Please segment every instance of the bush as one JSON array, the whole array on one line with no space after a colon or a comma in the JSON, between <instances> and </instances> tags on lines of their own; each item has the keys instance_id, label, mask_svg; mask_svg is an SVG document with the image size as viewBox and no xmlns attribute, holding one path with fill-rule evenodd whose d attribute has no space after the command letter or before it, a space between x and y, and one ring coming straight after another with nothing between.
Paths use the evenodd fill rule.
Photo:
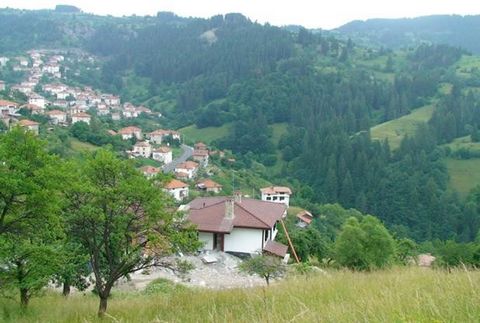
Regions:
<instances>
[{"instance_id":1,"label":"bush","mask_svg":"<svg viewBox=\"0 0 480 323\"><path fill-rule=\"evenodd\" d=\"M179 291L185 291L187 288L184 286L175 283L171 281L166 279L161 278L155 280L148 284L144 291L144 293L149 295L162 294L172 294Z\"/></svg>"}]
</instances>

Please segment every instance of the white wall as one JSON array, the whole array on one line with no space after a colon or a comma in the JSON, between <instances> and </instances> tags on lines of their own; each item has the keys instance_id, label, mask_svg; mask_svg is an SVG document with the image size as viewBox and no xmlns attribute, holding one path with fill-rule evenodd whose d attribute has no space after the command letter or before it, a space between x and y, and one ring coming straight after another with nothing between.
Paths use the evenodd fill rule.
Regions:
<instances>
[{"instance_id":1,"label":"white wall","mask_svg":"<svg viewBox=\"0 0 480 323\"><path fill-rule=\"evenodd\" d=\"M204 250L212 250L213 248L213 233L199 232L198 238L200 239L198 240L205 244L204 245L202 248Z\"/></svg>"},{"instance_id":2,"label":"white wall","mask_svg":"<svg viewBox=\"0 0 480 323\"><path fill-rule=\"evenodd\" d=\"M224 249L225 251L250 253L254 253L262 250L262 231L264 230L258 229L234 228L230 234L225 234L224 243Z\"/></svg>"}]
</instances>

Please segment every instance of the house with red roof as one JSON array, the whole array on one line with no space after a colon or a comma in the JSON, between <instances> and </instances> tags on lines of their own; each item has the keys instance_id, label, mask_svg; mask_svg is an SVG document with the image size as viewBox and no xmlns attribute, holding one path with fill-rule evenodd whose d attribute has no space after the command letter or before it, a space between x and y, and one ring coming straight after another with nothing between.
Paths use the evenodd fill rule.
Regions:
<instances>
[{"instance_id":1,"label":"house with red roof","mask_svg":"<svg viewBox=\"0 0 480 323\"><path fill-rule=\"evenodd\" d=\"M199 166L199 164L195 162L191 161L187 161L177 165L174 170L176 174L176 176L178 176L182 177L184 175L178 175L181 174L186 174L186 179L191 179L195 177L197 173Z\"/></svg>"},{"instance_id":2,"label":"house with red roof","mask_svg":"<svg viewBox=\"0 0 480 323\"><path fill-rule=\"evenodd\" d=\"M199 190L207 192L218 193L222 190L222 185L210 179L205 179L198 182L197 181L197 185L196 185Z\"/></svg>"},{"instance_id":3,"label":"house with red roof","mask_svg":"<svg viewBox=\"0 0 480 323\"><path fill-rule=\"evenodd\" d=\"M172 195L175 200L180 201L189 196L189 188L188 184L185 183L176 179L173 179L169 182L168 182L164 189L165 191L171 195Z\"/></svg>"},{"instance_id":4,"label":"house with red roof","mask_svg":"<svg viewBox=\"0 0 480 323\"><path fill-rule=\"evenodd\" d=\"M266 252L282 257L287 253L287 246L274 241L277 234L279 222L286 217L287 207L283 204L264 201L243 197L238 194L234 197L207 197L197 198L188 204L189 209L187 219L197 227L199 240L203 242L203 250L215 250L237 254L250 254Z\"/></svg>"},{"instance_id":5,"label":"house with red roof","mask_svg":"<svg viewBox=\"0 0 480 323\"><path fill-rule=\"evenodd\" d=\"M289 204L290 195L292 195L292 192L290 188L281 186L271 186L260 189L261 193L261 199L264 201L269 201L277 203L282 203L286 205L288 208Z\"/></svg>"},{"instance_id":6,"label":"house with red roof","mask_svg":"<svg viewBox=\"0 0 480 323\"><path fill-rule=\"evenodd\" d=\"M72 124L74 124L78 122L82 121L88 124L90 124L91 118L92 117L88 114L83 112L79 112L79 113L72 114Z\"/></svg>"},{"instance_id":7,"label":"house with red roof","mask_svg":"<svg viewBox=\"0 0 480 323\"><path fill-rule=\"evenodd\" d=\"M165 164L171 163L173 158L172 151L169 147L164 146L152 150L152 159L162 162Z\"/></svg>"},{"instance_id":8,"label":"house with red roof","mask_svg":"<svg viewBox=\"0 0 480 323\"><path fill-rule=\"evenodd\" d=\"M154 177L161 172L161 169L157 167L146 165L148 166L144 166L139 169L145 177L149 178L153 178Z\"/></svg>"},{"instance_id":9,"label":"house with red roof","mask_svg":"<svg viewBox=\"0 0 480 323\"><path fill-rule=\"evenodd\" d=\"M134 126L131 126L120 129L118 132L118 134L120 134L123 140L127 140L132 138L134 137L139 140L143 138L142 135L142 130L139 128Z\"/></svg>"},{"instance_id":10,"label":"house with red roof","mask_svg":"<svg viewBox=\"0 0 480 323\"><path fill-rule=\"evenodd\" d=\"M20 120L18 123L19 126L27 130L32 132L37 135L39 134L39 123L31 120L25 119L24 120Z\"/></svg>"}]
</instances>

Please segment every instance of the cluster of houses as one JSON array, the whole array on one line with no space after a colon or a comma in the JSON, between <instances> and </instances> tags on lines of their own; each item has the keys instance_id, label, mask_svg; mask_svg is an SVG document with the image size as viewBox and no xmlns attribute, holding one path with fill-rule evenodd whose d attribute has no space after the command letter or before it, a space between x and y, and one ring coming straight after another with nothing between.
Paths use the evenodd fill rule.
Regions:
<instances>
[{"instance_id":1,"label":"cluster of houses","mask_svg":"<svg viewBox=\"0 0 480 323\"><path fill-rule=\"evenodd\" d=\"M20 92L26 95L29 103L9 109L6 114L4 107L0 107L2 113L0 117L8 124L11 118L19 118L18 110L22 108L30 110L32 114L47 115L53 124L66 125L73 124L80 121L90 123L91 117L87 112L93 110L99 116L107 116L114 120L137 118L143 113L152 114L151 110L143 106L137 106L128 102L122 104L119 96L100 92L88 87L81 88L69 86L59 81L41 85L41 91L45 96L36 92L44 75L60 80L63 76L61 63L65 60L64 56L47 51L33 50L28 52L30 58L20 57L14 58L15 63L13 70L28 72L26 79L22 82L9 87L0 79L0 91ZM6 57L0 57L0 67L5 66L10 59ZM48 110L47 107L53 107L54 110Z\"/></svg>"}]
</instances>

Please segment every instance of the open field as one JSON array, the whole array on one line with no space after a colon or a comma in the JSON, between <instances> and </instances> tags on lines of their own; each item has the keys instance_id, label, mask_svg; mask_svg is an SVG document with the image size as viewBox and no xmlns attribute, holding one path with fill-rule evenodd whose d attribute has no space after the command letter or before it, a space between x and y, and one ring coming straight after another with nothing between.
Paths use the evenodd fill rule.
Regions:
<instances>
[{"instance_id":1,"label":"open field","mask_svg":"<svg viewBox=\"0 0 480 323\"><path fill-rule=\"evenodd\" d=\"M401 117L397 119L391 120L375 126L371 128L371 135L372 139L383 140L388 137L390 147L393 149L398 148L405 135L413 135L420 123L427 122L431 118L434 107L433 105L429 105L414 110L409 114Z\"/></svg>"},{"instance_id":2,"label":"open field","mask_svg":"<svg viewBox=\"0 0 480 323\"><path fill-rule=\"evenodd\" d=\"M100 148L100 147L94 145L89 143L79 141L79 140L75 138L71 138L70 141L71 147L74 151L81 152L91 152L96 150Z\"/></svg>"},{"instance_id":3,"label":"open field","mask_svg":"<svg viewBox=\"0 0 480 323\"><path fill-rule=\"evenodd\" d=\"M459 159L447 158L446 163L448 171L450 178L450 186L459 192L461 197L466 197L470 190L474 188L475 186L480 185L480 159L476 158L472 159L460 160Z\"/></svg>"},{"instance_id":4,"label":"open field","mask_svg":"<svg viewBox=\"0 0 480 323\"><path fill-rule=\"evenodd\" d=\"M480 142L472 142L470 136L466 136L464 137L460 137L455 139L450 143L443 146L449 147L453 151L451 152L457 151L461 149L465 149L468 150L473 153L480 153Z\"/></svg>"},{"instance_id":5,"label":"open field","mask_svg":"<svg viewBox=\"0 0 480 323\"><path fill-rule=\"evenodd\" d=\"M455 270L451 273L419 268L395 268L387 271L367 273L340 271L314 274L307 279L303 277L294 277L274 284L268 288L237 289L218 291L200 289L168 288L149 294L143 292L115 293L109 302L108 315L102 322L315 322L477 322L480 315L480 271L470 272ZM97 299L92 295L77 294L65 299L55 293L48 293L40 298L32 299L30 308L23 314L20 310L18 304L10 300L0 299L0 322L96 322Z\"/></svg>"},{"instance_id":6,"label":"open field","mask_svg":"<svg viewBox=\"0 0 480 323\"><path fill-rule=\"evenodd\" d=\"M179 129L179 131L184 137L187 143L193 143L199 141L209 144L213 141L224 137L228 135L231 126L230 124L226 124L219 127L208 127L200 129L193 125Z\"/></svg>"}]
</instances>

